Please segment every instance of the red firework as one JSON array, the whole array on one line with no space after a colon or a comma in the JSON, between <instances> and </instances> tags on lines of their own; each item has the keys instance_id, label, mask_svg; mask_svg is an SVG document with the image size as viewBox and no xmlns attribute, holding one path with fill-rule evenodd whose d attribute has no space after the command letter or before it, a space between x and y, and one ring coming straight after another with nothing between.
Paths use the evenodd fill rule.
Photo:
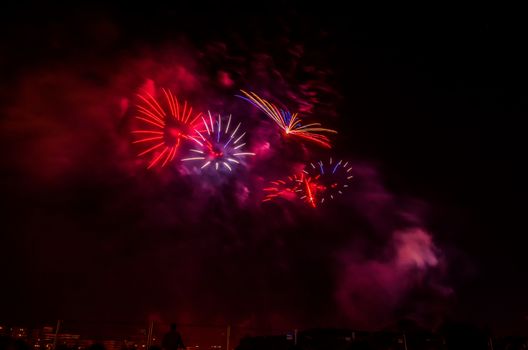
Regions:
<instances>
[{"instance_id":1,"label":"red firework","mask_svg":"<svg viewBox=\"0 0 528 350\"><path fill-rule=\"evenodd\" d=\"M193 110L185 101L182 106L176 97L168 90L162 89L164 98L157 99L147 92L143 94L138 94L137 113L136 118L141 122L142 128L131 131L137 139L132 142L140 145L144 148L137 156L149 156L150 160L148 170L156 165L163 167L169 162L173 160L182 142L191 138L195 133L197 129L201 129L201 113L195 113L193 116Z\"/></svg>"},{"instance_id":2,"label":"red firework","mask_svg":"<svg viewBox=\"0 0 528 350\"><path fill-rule=\"evenodd\" d=\"M303 192L302 191L301 187L303 184L304 173L299 175L293 175L283 180L271 181L268 187L264 188L263 191L267 193L262 201L264 202L271 201L278 198L285 198L290 199L297 198L299 192Z\"/></svg>"},{"instance_id":3,"label":"red firework","mask_svg":"<svg viewBox=\"0 0 528 350\"><path fill-rule=\"evenodd\" d=\"M311 163L298 175L289 176L287 179L283 180L272 181L269 186L263 189L266 193L263 202L270 201L280 197L287 198L298 198L314 208L315 208L330 200L333 200L344 193L349 186L350 181L354 178L352 171L352 167L349 162L345 162L342 160L335 162L331 157L328 162L319 161L315 163Z\"/></svg>"}]
</instances>

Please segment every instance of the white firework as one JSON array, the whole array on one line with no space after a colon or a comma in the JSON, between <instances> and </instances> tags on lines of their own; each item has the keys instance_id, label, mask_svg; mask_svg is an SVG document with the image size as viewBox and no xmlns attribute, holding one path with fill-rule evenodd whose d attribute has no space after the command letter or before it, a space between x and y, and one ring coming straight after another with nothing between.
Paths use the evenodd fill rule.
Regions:
<instances>
[{"instance_id":1,"label":"white firework","mask_svg":"<svg viewBox=\"0 0 528 350\"><path fill-rule=\"evenodd\" d=\"M243 149L246 144L243 140L246 133L240 130L241 123L239 122L235 128L231 126L232 117L230 114L226 123L219 113L215 121L210 112L208 112L208 121L202 115L202 119L205 130L194 129L196 135L190 137L195 143L195 147L190 150L193 156L181 160L183 161L201 162L200 169L212 168L218 171L232 171L234 166L237 166L243 162L243 158L256 155L252 152L245 152Z\"/></svg>"}]
</instances>

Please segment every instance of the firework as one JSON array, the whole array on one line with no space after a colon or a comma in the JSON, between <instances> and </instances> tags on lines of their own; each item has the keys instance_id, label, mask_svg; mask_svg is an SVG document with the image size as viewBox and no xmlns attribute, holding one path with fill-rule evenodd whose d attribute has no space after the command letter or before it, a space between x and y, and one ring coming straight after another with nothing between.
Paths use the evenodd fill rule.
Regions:
<instances>
[{"instance_id":1,"label":"firework","mask_svg":"<svg viewBox=\"0 0 528 350\"><path fill-rule=\"evenodd\" d=\"M210 167L216 170L225 170L232 171L233 166L240 164L243 158L249 156L254 156L256 153L246 152L242 149L246 144L243 140L246 133L241 130L241 123L239 122L236 126L232 125L232 118L230 114L227 121L219 115L214 119L209 111L207 121L202 115L202 120L205 127L205 131L194 130L195 134L189 138L194 142L195 148L191 149L192 156L187 158L182 159L182 161L195 161L201 163L200 168L202 169Z\"/></svg>"},{"instance_id":2,"label":"firework","mask_svg":"<svg viewBox=\"0 0 528 350\"><path fill-rule=\"evenodd\" d=\"M244 96L237 96L251 103L269 117L280 127L284 134L302 138L320 145L327 148L331 148L330 139L322 133L337 133L337 131L330 129L322 128L320 123L312 123L303 125L301 117L296 113L292 113L287 110L279 108L275 105L264 99L252 92L247 92L241 89L241 91Z\"/></svg>"},{"instance_id":3,"label":"firework","mask_svg":"<svg viewBox=\"0 0 528 350\"><path fill-rule=\"evenodd\" d=\"M304 174L297 175L293 175L283 180L279 180L271 181L267 187L262 190L266 193L263 202L271 201L277 198L286 198L290 199L298 197L299 193L303 193L301 187L303 184Z\"/></svg>"},{"instance_id":4,"label":"firework","mask_svg":"<svg viewBox=\"0 0 528 350\"><path fill-rule=\"evenodd\" d=\"M168 90L162 89L164 98L157 99L147 92L143 94L138 94L137 113L136 117L141 123L141 128L131 131L136 139L132 142L143 147L143 150L137 156L145 156L150 158L148 169L158 165L164 166L174 159L182 142L190 139L197 129L201 129L200 113L193 113L192 107L188 106L187 102L180 104L177 98Z\"/></svg>"},{"instance_id":5,"label":"firework","mask_svg":"<svg viewBox=\"0 0 528 350\"><path fill-rule=\"evenodd\" d=\"M302 182L300 189L301 193L305 193L300 197L300 199L304 200L311 206L315 208L317 203L317 197L316 197L319 192L321 186L313 179L307 176L303 177Z\"/></svg>"},{"instance_id":6,"label":"firework","mask_svg":"<svg viewBox=\"0 0 528 350\"><path fill-rule=\"evenodd\" d=\"M342 160L335 162L330 158L328 162L321 161L314 163L310 163L303 171L304 174L301 198L314 207L327 201L332 200L341 195L349 187L349 183L353 178L352 167L349 163Z\"/></svg>"}]
</instances>

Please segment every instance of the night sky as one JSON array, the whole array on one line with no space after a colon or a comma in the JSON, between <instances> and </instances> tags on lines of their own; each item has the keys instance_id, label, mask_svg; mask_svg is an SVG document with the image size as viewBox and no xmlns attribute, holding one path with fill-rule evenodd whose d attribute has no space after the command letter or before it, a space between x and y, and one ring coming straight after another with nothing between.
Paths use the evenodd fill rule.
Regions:
<instances>
[{"instance_id":1,"label":"night sky","mask_svg":"<svg viewBox=\"0 0 528 350\"><path fill-rule=\"evenodd\" d=\"M526 105L526 23L515 16L493 10L428 12L414 16L412 10L386 15L334 8L266 8L260 13L243 6L231 10L219 7L187 9L174 5L96 4L65 7L47 4L19 6L0 13L0 105L1 199L0 265L3 269L0 302L0 321L35 322L58 319L121 321L154 318L190 323L286 327L339 326L379 330L405 318L432 329L449 320L471 322L499 333L528 333L528 293L524 201L523 109ZM200 109L232 114L244 123L257 157L231 176L198 175L183 170L180 164L150 171L131 143L135 94L143 87L168 87ZM290 199L261 205L262 189L268 181L286 176L302 164L331 156L354 163L355 182L341 200L314 209ZM301 142L283 141L263 115L235 96L240 89L252 90L339 131L331 151Z\"/></svg>"}]
</instances>

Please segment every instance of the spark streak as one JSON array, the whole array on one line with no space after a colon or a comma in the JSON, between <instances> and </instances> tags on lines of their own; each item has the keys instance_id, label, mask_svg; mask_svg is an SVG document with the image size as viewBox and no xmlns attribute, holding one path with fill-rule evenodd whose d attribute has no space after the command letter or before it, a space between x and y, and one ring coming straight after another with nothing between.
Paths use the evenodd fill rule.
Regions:
<instances>
[{"instance_id":1,"label":"spark streak","mask_svg":"<svg viewBox=\"0 0 528 350\"><path fill-rule=\"evenodd\" d=\"M330 133L335 134L338 132L331 129L323 128L320 123L312 123L303 125L302 120L298 113L292 113L287 110L280 108L268 101L260 97L256 94L252 92L247 92L241 89L241 93L245 96L236 95L239 97L247 101L259 109L276 123L286 136L289 135L301 138L320 145L321 146L327 148L331 148L330 139L321 133Z\"/></svg>"}]
</instances>

